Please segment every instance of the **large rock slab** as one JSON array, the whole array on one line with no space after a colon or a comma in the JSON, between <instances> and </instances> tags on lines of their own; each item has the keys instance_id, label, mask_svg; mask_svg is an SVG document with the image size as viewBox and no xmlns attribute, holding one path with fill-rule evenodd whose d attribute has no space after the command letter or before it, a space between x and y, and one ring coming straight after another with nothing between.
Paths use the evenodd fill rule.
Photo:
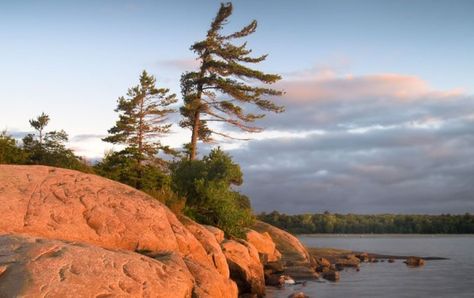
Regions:
<instances>
[{"instance_id":1,"label":"large rock slab","mask_svg":"<svg viewBox=\"0 0 474 298\"><path fill-rule=\"evenodd\" d=\"M232 281L219 271L201 243L176 217L169 209L158 201L143 193L125 185L100 177L75 171L42 166L22 166L0 165L0 233L6 233L36 236L50 239L83 242L110 249L122 249L154 255L176 252L194 277L195 283L194 293L199 297L236 297L236 286ZM204 288L212 285L213 293L209 294L210 289Z\"/></svg>"},{"instance_id":2,"label":"large rock slab","mask_svg":"<svg viewBox=\"0 0 474 298\"><path fill-rule=\"evenodd\" d=\"M155 259L125 250L110 250L82 243L67 243L63 241L23 236L2 235L0 239L0 292L2 297L167 297L192 297L194 282L194 278L187 270L180 257L174 253L167 254Z\"/></svg>"},{"instance_id":3,"label":"large rock slab","mask_svg":"<svg viewBox=\"0 0 474 298\"><path fill-rule=\"evenodd\" d=\"M262 298L265 294L265 281L263 267L260 261L257 249L251 244L243 240L237 239L235 240L224 240L221 245L229 266L231 278L236 282L239 289L239 295L250 294L256 295Z\"/></svg>"},{"instance_id":4,"label":"large rock slab","mask_svg":"<svg viewBox=\"0 0 474 298\"><path fill-rule=\"evenodd\" d=\"M280 260L281 256L280 252L276 248L276 246L268 232L260 233L254 230L248 230L246 233L246 237L247 241L255 247L258 251L261 258L262 263L272 262L276 262Z\"/></svg>"}]
</instances>

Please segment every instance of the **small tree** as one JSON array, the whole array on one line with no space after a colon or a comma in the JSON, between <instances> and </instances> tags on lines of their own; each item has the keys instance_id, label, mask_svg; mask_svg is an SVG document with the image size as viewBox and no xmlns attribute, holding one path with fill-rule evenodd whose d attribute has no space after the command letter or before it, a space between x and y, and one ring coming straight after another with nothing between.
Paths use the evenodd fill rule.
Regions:
<instances>
[{"instance_id":1,"label":"small tree","mask_svg":"<svg viewBox=\"0 0 474 298\"><path fill-rule=\"evenodd\" d=\"M168 94L169 89L161 88L156 88L156 79L144 70L140 77L140 84L129 89L126 97L120 97L118 100L118 105L115 111L119 113L119 120L117 120L115 126L108 131L110 135L102 140L111 143L125 145L126 149L122 153L134 160L135 169L137 180L135 187L139 189L143 188L141 181L145 162L152 163L156 163L161 161L157 156L159 150L163 150L166 154L172 151L167 147L162 145L159 138L169 133L171 124L167 123L167 116L175 111L169 107L169 106L177 101L175 94Z\"/></svg>"},{"instance_id":2,"label":"small tree","mask_svg":"<svg viewBox=\"0 0 474 298\"><path fill-rule=\"evenodd\" d=\"M274 89L256 86L249 83L250 79L265 84L271 84L281 79L279 75L265 73L251 68L247 65L264 61L268 55L256 57L250 57L251 50L246 48L246 43L235 45L231 41L245 37L255 32L257 25L255 20L239 31L228 35L223 35L221 31L232 11L232 3L222 4L204 40L195 43L190 47L198 56L201 64L198 72L187 72L182 75L181 83L184 105L180 110L185 119L180 123L182 127L190 128L192 132L189 157L192 161L196 156L198 139L210 142L212 134L228 137L233 137L210 128L207 123L212 121L229 124L246 132L259 132L263 129L252 124L255 120L263 118L265 114L256 114L244 110L257 108L263 111L282 112L284 108L265 98L265 96L277 96L283 93Z\"/></svg>"},{"instance_id":3,"label":"small tree","mask_svg":"<svg viewBox=\"0 0 474 298\"><path fill-rule=\"evenodd\" d=\"M23 139L23 150L27 155L26 164L37 164L53 166L79 170L81 171L90 172L91 170L81 159L74 154L72 150L66 148L65 144L68 140L68 134L63 130L45 132L45 128L49 124L50 118L47 114L43 113L36 118L29 120L30 125L38 132L36 133L26 135Z\"/></svg>"}]
</instances>

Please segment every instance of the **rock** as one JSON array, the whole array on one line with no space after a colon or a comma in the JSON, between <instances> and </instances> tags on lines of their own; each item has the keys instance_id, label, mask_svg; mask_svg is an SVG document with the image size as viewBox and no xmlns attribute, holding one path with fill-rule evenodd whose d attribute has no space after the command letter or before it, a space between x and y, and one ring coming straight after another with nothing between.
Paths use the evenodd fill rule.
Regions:
<instances>
[{"instance_id":1,"label":"rock","mask_svg":"<svg viewBox=\"0 0 474 298\"><path fill-rule=\"evenodd\" d=\"M3 297L170 297L191 297L193 292L194 278L187 270L178 254L170 253L154 259L127 250L112 250L77 242L70 242L25 236L2 235L0 239L0 267L4 269L0 281L0 292Z\"/></svg>"},{"instance_id":2,"label":"rock","mask_svg":"<svg viewBox=\"0 0 474 298\"><path fill-rule=\"evenodd\" d=\"M0 233L6 234L30 235L44 238L86 243L113 250L122 249L149 255L158 255L174 253L181 259L182 270L192 273L194 285L193 295L200 297L237 297L236 284L226 277L222 267L212 260L203 246L189 230L185 228L171 211L158 201L143 193L125 185L100 177L75 171L42 166L24 166L0 165Z\"/></svg>"},{"instance_id":3,"label":"rock","mask_svg":"<svg viewBox=\"0 0 474 298\"><path fill-rule=\"evenodd\" d=\"M365 253L356 254L355 257L357 257L360 261L361 262L367 262L369 261L369 257L368 253L363 252Z\"/></svg>"},{"instance_id":4,"label":"rock","mask_svg":"<svg viewBox=\"0 0 474 298\"><path fill-rule=\"evenodd\" d=\"M395 261L395 259L393 258L389 258L388 261L388 263L394 263Z\"/></svg>"},{"instance_id":5,"label":"rock","mask_svg":"<svg viewBox=\"0 0 474 298\"><path fill-rule=\"evenodd\" d=\"M217 269L224 277L229 278L230 274L228 265L224 254L217 240L213 233L206 228L200 225L188 218L184 216L180 216L179 219L182 224L188 229L201 244L203 246L209 257L209 259L214 265Z\"/></svg>"},{"instance_id":6,"label":"rock","mask_svg":"<svg viewBox=\"0 0 474 298\"><path fill-rule=\"evenodd\" d=\"M264 270L267 271L267 270L272 273L283 273L284 271L284 267L281 261L277 261L275 262L267 262L264 266Z\"/></svg>"},{"instance_id":7,"label":"rock","mask_svg":"<svg viewBox=\"0 0 474 298\"><path fill-rule=\"evenodd\" d=\"M243 240L237 239L239 240L224 240L221 245L229 266L231 278L236 282L239 290L239 296L246 293L255 294L261 297L265 295L265 283L263 266L260 262L257 249L249 243Z\"/></svg>"},{"instance_id":8,"label":"rock","mask_svg":"<svg viewBox=\"0 0 474 298\"><path fill-rule=\"evenodd\" d=\"M296 265L298 266L292 266L285 268L285 269L284 273L292 277L297 280L302 280L315 279L319 278L319 276L316 272L314 268L310 266L300 265Z\"/></svg>"},{"instance_id":9,"label":"rock","mask_svg":"<svg viewBox=\"0 0 474 298\"><path fill-rule=\"evenodd\" d=\"M310 297L306 295L302 292L298 292L294 293L288 296L288 298L308 298Z\"/></svg>"},{"instance_id":10,"label":"rock","mask_svg":"<svg viewBox=\"0 0 474 298\"><path fill-rule=\"evenodd\" d=\"M414 267L423 266L424 264L424 260L422 258L416 257L408 257L404 263L408 265L406 266Z\"/></svg>"},{"instance_id":11,"label":"rock","mask_svg":"<svg viewBox=\"0 0 474 298\"><path fill-rule=\"evenodd\" d=\"M353 255L348 255L343 258L340 258L336 260L336 268L337 266L342 267L355 267L355 268L359 267L360 262L360 258L357 257Z\"/></svg>"},{"instance_id":12,"label":"rock","mask_svg":"<svg viewBox=\"0 0 474 298\"><path fill-rule=\"evenodd\" d=\"M338 281L340 278L340 273L338 271L330 270L330 271L323 273L323 278L330 281Z\"/></svg>"},{"instance_id":13,"label":"rock","mask_svg":"<svg viewBox=\"0 0 474 298\"><path fill-rule=\"evenodd\" d=\"M262 256L260 259L264 265L268 262L275 262L280 260L281 256L280 252L276 248L276 246L268 232L259 233L259 232L253 230L249 230L246 234L246 240L254 246Z\"/></svg>"},{"instance_id":14,"label":"rock","mask_svg":"<svg viewBox=\"0 0 474 298\"><path fill-rule=\"evenodd\" d=\"M263 233L267 232L270 236L275 244L277 249L281 254L281 261L285 269L285 274L287 274L298 280L299 279L307 280L308 279L313 279L317 276L316 272L312 269L316 264L312 261L313 259L310 255L307 250L296 237L280 229L260 221L257 221L252 228L258 232Z\"/></svg>"},{"instance_id":15,"label":"rock","mask_svg":"<svg viewBox=\"0 0 474 298\"><path fill-rule=\"evenodd\" d=\"M208 225L203 225L203 227L210 231L214 235L216 239L219 244L223 242L225 238L224 232L220 229L216 227Z\"/></svg>"},{"instance_id":16,"label":"rock","mask_svg":"<svg viewBox=\"0 0 474 298\"><path fill-rule=\"evenodd\" d=\"M281 253L285 266L287 261L293 264L298 263L311 264L311 259L310 255L306 249L296 237L280 229L260 221L256 221L253 227L253 229L261 233L267 232L269 234L276 246L276 249Z\"/></svg>"},{"instance_id":17,"label":"rock","mask_svg":"<svg viewBox=\"0 0 474 298\"><path fill-rule=\"evenodd\" d=\"M266 274L265 277L265 284L268 286L278 287L282 287L285 283L285 279L284 279L283 275L277 274Z\"/></svg>"},{"instance_id":18,"label":"rock","mask_svg":"<svg viewBox=\"0 0 474 298\"><path fill-rule=\"evenodd\" d=\"M318 266L326 267L330 267L331 263L328 259L321 257L317 258L316 257L315 261Z\"/></svg>"}]
</instances>

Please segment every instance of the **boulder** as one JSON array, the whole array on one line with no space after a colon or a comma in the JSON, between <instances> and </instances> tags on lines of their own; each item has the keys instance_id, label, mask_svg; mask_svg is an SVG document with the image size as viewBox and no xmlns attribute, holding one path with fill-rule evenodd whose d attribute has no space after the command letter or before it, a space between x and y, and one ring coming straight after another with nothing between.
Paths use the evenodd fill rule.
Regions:
<instances>
[{"instance_id":1,"label":"boulder","mask_svg":"<svg viewBox=\"0 0 474 298\"><path fill-rule=\"evenodd\" d=\"M340 278L340 274L339 272L334 270L331 270L324 273L323 273L322 277L327 280L332 281L338 281Z\"/></svg>"},{"instance_id":2,"label":"boulder","mask_svg":"<svg viewBox=\"0 0 474 298\"><path fill-rule=\"evenodd\" d=\"M269 233L267 232L260 233L254 230L248 230L246 234L246 240L254 246L258 251L261 256L260 258L263 264L265 264L268 262L276 262L280 260L281 256L280 252L276 248L276 246L271 237Z\"/></svg>"},{"instance_id":3,"label":"boulder","mask_svg":"<svg viewBox=\"0 0 474 298\"><path fill-rule=\"evenodd\" d=\"M343 258L338 258L335 263L336 263L336 267L355 267L355 268L359 267L360 261L361 263L360 259L353 255L347 255Z\"/></svg>"},{"instance_id":4,"label":"boulder","mask_svg":"<svg viewBox=\"0 0 474 298\"><path fill-rule=\"evenodd\" d=\"M298 292L294 293L288 296L288 298L308 298L310 297L306 295L302 292Z\"/></svg>"},{"instance_id":5,"label":"boulder","mask_svg":"<svg viewBox=\"0 0 474 298\"><path fill-rule=\"evenodd\" d=\"M228 265L224 254L221 249L220 245L216 239L215 235L203 226L198 224L190 219L184 216L180 216L179 218L181 222L194 236L201 244L204 248L210 260L221 274L222 275L227 278L229 278L230 274Z\"/></svg>"},{"instance_id":6,"label":"boulder","mask_svg":"<svg viewBox=\"0 0 474 298\"><path fill-rule=\"evenodd\" d=\"M282 287L285 283L285 279L283 275L279 274L265 274L265 284L268 286L278 287Z\"/></svg>"},{"instance_id":7,"label":"boulder","mask_svg":"<svg viewBox=\"0 0 474 298\"><path fill-rule=\"evenodd\" d=\"M320 258L315 258L315 263L316 261L317 266L325 267L329 267L331 266L331 262L327 259L323 257L318 257Z\"/></svg>"},{"instance_id":8,"label":"boulder","mask_svg":"<svg viewBox=\"0 0 474 298\"><path fill-rule=\"evenodd\" d=\"M239 290L239 295L248 294L254 294L260 297L265 296L265 283L263 266L260 262L257 249L249 243L243 240L238 239L236 240L224 240L221 245L229 266L231 278L236 282Z\"/></svg>"},{"instance_id":9,"label":"boulder","mask_svg":"<svg viewBox=\"0 0 474 298\"><path fill-rule=\"evenodd\" d=\"M367 262L369 261L369 257L368 253L367 253L363 252L365 253L360 253L355 255L360 261L361 262Z\"/></svg>"},{"instance_id":10,"label":"boulder","mask_svg":"<svg viewBox=\"0 0 474 298\"><path fill-rule=\"evenodd\" d=\"M210 231L215 237L217 241L219 244L223 242L225 238L225 236L224 232L220 229L216 227L208 225L203 225L203 227Z\"/></svg>"},{"instance_id":11,"label":"boulder","mask_svg":"<svg viewBox=\"0 0 474 298\"><path fill-rule=\"evenodd\" d=\"M270 236L275 244L276 248L281 254L281 261L285 268L285 273L298 280L316 279L317 275L313 269L316 265L309 253L302 243L294 236L278 228L257 220L253 227L254 230L260 233L264 233L267 232Z\"/></svg>"},{"instance_id":12,"label":"boulder","mask_svg":"<svg viewBox=\"0 0 474 298\"><path fill-rule=\"evenodd\" d=\"M395 261L395 259L393 258L389 258L388 261L388 263L394 263Z\"/></svg>"},{"instance_id":13,"label":"boulder","mask_svg":"<svg viewBox=\"0 0 474 298\"><path fill-rule=\"evenodd\" d=\"M261 233L267 232L269 234L276 246L276 249L280 252L285 265L289 262L292 264L298 263L303 264L311 264L311 259L310 255L306 249L296 237L280 229L260 221L256 221L253 227L253 229Z\"/></svg>"},{"instance_id":14,"label":"boulder","mask_svg":"<svg viewBox=\"0 0 474 298\"><path fill-rule=\"evenodd\" d=\"M408 257L404 262L407 266L414 267L423 266L424 264L424 259L423 259L419 257Z\"/></svg>"},{"instance_id":15,"label":"boulder","mask_svg":"<svg viewBox=\"0 0 474 298\"><path fill-rule=\"evenodd\" d=\"M174 297L192 297L194 280L179 256L175 252L160 256L154 259L127 250L112 250L77 242L67 242L34 237L24 236L2 235L0 239L0 266L2 270L0 281L0 292L2 297Z\"/></svg>"},{"instance_id":16,"label":"boulder","mask_svg":"<svg viewBox=\"0 0 474 298\"><path fill-rule=\"evenodd\" d=\"M316 272L314 268L310 266L300 265L296 265L292 266L286 267L284 273L288 275L297 280L300 280L315 279L319 278L319 274Z\"/></svg>"},{"instance_id":17,"label":"boulder","mask_svg":"<svg viewBox=\"0 0 474 298\"><path fill-rule=\"evenodd\" d=\"M160 255L174 252L180 257L185 270L191 273L194 278L194 295L198 297L237 297L236 285L226 275L221 265L211 259L203 245L176 217L168 208L158 201L143 193L125 185L100 177L75 171L42 166L24 166L0 165L0 233L6 233L86 243L113 250L122 249L149 255Z\"/></svg>"}]
</instances>

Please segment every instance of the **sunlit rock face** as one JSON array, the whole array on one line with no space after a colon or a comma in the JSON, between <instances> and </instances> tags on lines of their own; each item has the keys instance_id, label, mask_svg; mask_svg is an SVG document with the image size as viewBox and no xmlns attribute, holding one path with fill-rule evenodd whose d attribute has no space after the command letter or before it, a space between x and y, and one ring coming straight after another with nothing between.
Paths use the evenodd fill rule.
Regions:
<instances>
[{"instance_id":1,"label":"sunlit rock face","mask_svg":"<svg viewBox=\"0 0 474 298\"><path fill-rule=\"evenodd\" d=\"M196 238L176 217L166 206L145 194L125 185L104 178L75 171L41 166L22 166L0 165L0 233L31 236L87 244L114 251L120 249L129 251L133 254L141 253L153 258L173 254L180 262L174 262L174 270L179 270L192 277L193 285L192 293L198 297L237 297L237 289L235 283L229 279L220 262L214 262L203 245L204 241ZM162 283L157 275L156 283Z\"/></svg>"}]
</instances>

